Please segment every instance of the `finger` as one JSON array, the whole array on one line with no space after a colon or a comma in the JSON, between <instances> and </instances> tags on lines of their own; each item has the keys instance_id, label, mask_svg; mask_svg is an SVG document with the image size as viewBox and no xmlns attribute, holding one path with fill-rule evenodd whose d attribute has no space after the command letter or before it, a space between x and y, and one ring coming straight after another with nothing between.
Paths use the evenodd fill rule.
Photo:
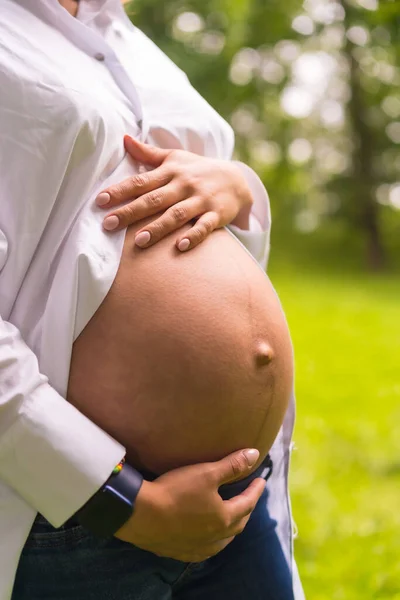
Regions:
<instances>
[{"instance_id":1,"label":"finger","mask_svg":"<svg viewBox=\"0 0 400 600\"><path fill-rule=\"evenodd\" d=\"M182 238L178 239L176 244L178 249L183 252L195 247L205 240L212 232L220 226L220 216L215 212L207 212L200 217L192 228L186 232Z\"/></svg>"},{"instance_id":2,"label":"finger","mask_svg":"<svg viewBox=\"0 0 400 600\"><path fill-rule=\"evenodd\" d=\"M134 160L154 166L160 166L170 153L172 149L164 149L140 142L140 141L128 135L124 136L124 147Z\"/></svg>"},{"instance_id":3,"label":"finger","mask_svg":"<svg viewBox=\"0 0 400 600\"><path fill-rule=\"evenodd\" d=\"M135 238L135 243L142 248L148 247L159 241L167 235L181 227L192 219L198 216L201 209L201 201L192 198L176 203L171 201L172 206L166 210L164 214L157 219L150 223L142 230L138 232Z\"/></svg>"},{"instance_id":4,"label":"finger","mask_svg":"<svg viewBox=\"0 0 400 600\"><path fill-rule=\"evenodd\" d=\"M219 530L220 531L213 536L213 543L218 543L227 539L231 540L231 538L236 536L243 532L251 516L251 512L245 516L231 522L230 526ZM226 521L230 519L230 517L226 517Z\"/></svg>"},{"instance_id":5,"label":"finger","mask_svg":"<svg viewBox=\"0 0 400 600\"><path fill-rule=\"evenodd\" d=\"M250 512L250 514L245 517L244 517L233 523L227 532L227 535L236 537L236 536L241 534L245 528L250 518L251 514Z\"/></svg>"},{"instance_id":6,"label":"finger","mask_svg":"<svg viewBox=\"0 0 400 600\"><path fill-rule=\"evenodd\" d=\"M160 167L152 171L137 174L105 189L96 198L96 204L103 208L107 208L118 205L128 200L140 197L144 194L159 188L169 183L174 176L168 169Z\"/></svg>"},{"instance_id":7,"label":"finger","mask_svg":"<svg viewBox=\"0 0 400 600\"><path fill-rule=\"evenodd\" d=\"M153 190L133 201L116 210L104 220L105 228L109 229L106 222L109 217L118 218L118 230L126 227L146 217L151 216L165 210L175 204L179 203L184 197L184 191L173 182L165 186ZM150 225L146 227L146 231L149 229ZM113 229L117 228L114 224Z\"/></svg>"},{"instance_id":8,"label":"finger","mask_svg":"<svg viewBox=\"0 0 400 600\"><path fill-rule=\"evenodd\" d=\"M259 451L256 449L247 449L235 452L220 460L210 464L208 468L214 478L215 483L219 486L246 477L254 466L259 458Z\"/></svg>"},{"instance_id":9,"label":"finger","mask_svg":"<svg viewBox=\"0 0 400 600\"><path fill-rule=\"evenodd\" d=\"M173 183L156 189L144 195L139 199L128 203L114 211L106 217L103 222L104 228L109 231L122 229L146 217L159 213L180 200L180 191ZM146 226L147 231L150 226Z\"/></svg>"},{"instance_id":10,"label":"finger","mask_svg":"<svg viewBox=\"0 0 400 600\"><path fill-rule=\"evenodd\" d=\"M255 478L242 493L228 500L224 501L224 510L226 510L229 516L231 523L233 523L251 514L257 504L265 489L266 481L261 478Z\"/></svg>"}]
</instances>

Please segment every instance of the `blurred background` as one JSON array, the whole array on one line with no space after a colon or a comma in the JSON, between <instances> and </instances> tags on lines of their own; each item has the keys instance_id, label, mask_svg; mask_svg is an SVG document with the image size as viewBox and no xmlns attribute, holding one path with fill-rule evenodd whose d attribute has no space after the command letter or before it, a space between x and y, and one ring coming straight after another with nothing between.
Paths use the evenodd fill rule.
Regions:
<instances>
[{"instance_id":1,"label":"blurred background","mask_svg":"<svg viewBox=\"0 0 400 600\"><path fill-rule=\"evenodd\" d=\"M280 295L289 321L296 351L298 412L291 479L292 505L297 526L296 555L308 600L400 600L400 564L398 536L400 531L400 63L400 2L395 0L285 0L135 0L125 6L130 16L188 75L195 88L231 123L237 135L236 156L251 165L261 176L270 194L273 214L273 233L269 274Z\"/></svg>"}]
</instances>

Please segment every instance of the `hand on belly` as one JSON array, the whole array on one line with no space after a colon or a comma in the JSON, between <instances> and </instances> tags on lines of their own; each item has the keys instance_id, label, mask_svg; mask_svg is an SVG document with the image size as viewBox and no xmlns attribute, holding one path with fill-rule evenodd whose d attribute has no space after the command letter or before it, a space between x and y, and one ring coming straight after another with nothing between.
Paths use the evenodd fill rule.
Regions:
<instances>
[{"instance_id":1,"label":"hand on belly","mask_svg":"<svg viewBox=\"0 0 400 600\"><path fill-rule=\"evenodd\" d=\"M272 285L253 260L225 229L216 231L201 246L186 254L179 254L170 235L153 247L143 251L134 246L135 228L130 228L127 233L122 259L115 281L102 304L73 346L68 394L68 400L127 447L128 460L133 466L159 474L179 466L219 459L233 451L253 446L260 450L260 462L269 450L282 422L292 389L293 379L292 349L286 322Z\"/></svg>"}]
</instances>

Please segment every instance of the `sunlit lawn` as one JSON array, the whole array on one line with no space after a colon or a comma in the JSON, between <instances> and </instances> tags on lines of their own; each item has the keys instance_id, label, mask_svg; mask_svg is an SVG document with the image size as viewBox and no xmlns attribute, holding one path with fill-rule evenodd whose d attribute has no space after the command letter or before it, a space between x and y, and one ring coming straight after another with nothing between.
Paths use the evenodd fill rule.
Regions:
<instances>
[{"instance_id":1,"label":"sunlit lawn","mask_svg":"<svg viewBox=\"0 0 400 600\"><path fill-rule=\"evenodd\" d=\"M296 543L296 554L308 600L400 600L400 275L378 277L365 274L330 275L322 269L308 269L272 260L270 274L285 306L296 350L298 413L295 439L297 450L293 455L291 482L293 508L299 533Z\"/></svg>"}]
</instances>

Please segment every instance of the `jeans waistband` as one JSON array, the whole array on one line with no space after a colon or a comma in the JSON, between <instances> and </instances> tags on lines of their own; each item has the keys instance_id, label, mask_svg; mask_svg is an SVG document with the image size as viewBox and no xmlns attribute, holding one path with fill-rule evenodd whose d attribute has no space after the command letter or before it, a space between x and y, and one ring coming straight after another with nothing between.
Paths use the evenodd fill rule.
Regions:
<instances>
[{"instance_id":1,"label":"jeans waistband","mask_svg":"<svg viewBox=\"0 0 400 600\"><path fill-rule=\"evenodd\" d=\"M253 480L260 477L267 481L272 474L273 464L270 455L267 456L257 469L244 479L223 485L218 490L221 497L225 500L227 500L243 492L250 484Z\"/></svg>"},{"instance_id":2,"label":"jeans waistband","mask_svg":"<svg viewBox=\"0 0 400 600\"><path fill-rule=\"evenodd\" d=\"M258 468L247 477L234 482L222 485L219 489L219 493L223 499L229 499L243 492L253 480L260 477L265 479L267 481L272 473L273 464L269 453ZM159 476L149 472L143 471L141 472L145 480L150 481L154 481Z\"/></svg>"}]
</instances>

